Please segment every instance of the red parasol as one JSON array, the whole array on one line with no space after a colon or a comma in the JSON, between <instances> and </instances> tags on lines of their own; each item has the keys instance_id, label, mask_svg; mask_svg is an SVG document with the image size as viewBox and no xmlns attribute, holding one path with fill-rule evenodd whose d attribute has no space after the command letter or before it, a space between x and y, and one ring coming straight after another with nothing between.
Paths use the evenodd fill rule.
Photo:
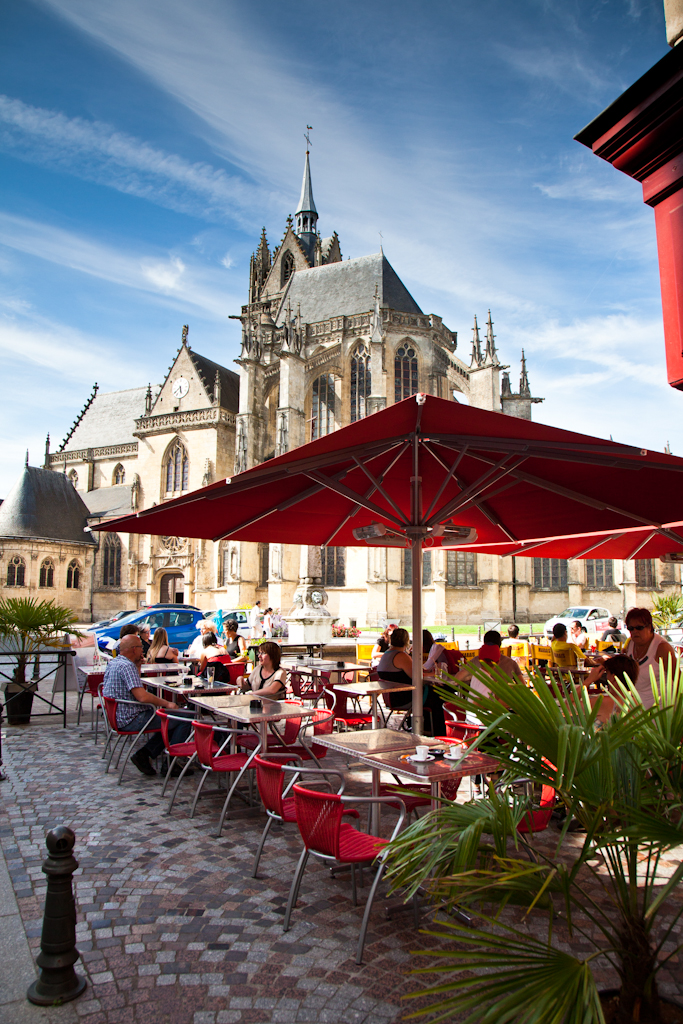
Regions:
<instances>
[{"instance_id":1,"label":"red parasol","mask_svg":"<svg viewBox=\"0 0 683 1024\"><path fill-rule=\"evenodd\" d=\"M535 538L597 533L607 536L640 527L667 551L683 550L683 537L667 525L683 510L683 459L493 413L425 395L415 396L240 474L136 514L97 527L131 533L316 545L359 546L368 545L412 547L414 705L416 730L421 726L422 707L421 646L422 547L438 545L488 550L488 545L501 545L500 554L521 554L520 543Z\"/></svg>"}]
</instances>

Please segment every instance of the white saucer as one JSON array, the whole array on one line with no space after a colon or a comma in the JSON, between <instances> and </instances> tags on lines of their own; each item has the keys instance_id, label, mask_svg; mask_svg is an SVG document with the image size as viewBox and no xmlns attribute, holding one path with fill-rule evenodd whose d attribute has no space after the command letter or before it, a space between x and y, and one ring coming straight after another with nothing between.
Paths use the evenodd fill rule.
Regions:
<instances>
[{"instance_id":1,"label":"white saucer","mask_svg":"<svg viewBox=\"0 0 683 1024\"><path fill-rule=\"evenodd\" d=\"M453 761L457 761L462 759L465 755L464 753L460 753L456 755L452 755L444 754L443 756L445 760Z\"/></svg>"},{"instance_id":2,"label":"white saucer","mask_svg":"<svg viewBox=\"0 0 683 1024\"><path fill-rule=\"evenodd\" d=\"M435 759L433 755L428 755L423 758L419 758L415 755L410 755L406 758L410 761L416 763L426 763Z\"/></svg>"}]
</instances>

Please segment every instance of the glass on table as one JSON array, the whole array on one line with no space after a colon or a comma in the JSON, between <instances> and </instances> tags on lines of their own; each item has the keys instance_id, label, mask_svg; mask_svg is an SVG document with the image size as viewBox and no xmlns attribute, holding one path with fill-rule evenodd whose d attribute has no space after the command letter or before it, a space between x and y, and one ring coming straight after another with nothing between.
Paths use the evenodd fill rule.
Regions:
<instances>
[{"instance_id":1,"label":"glass on table","mask_svg":"<svg viewBox=\"0 0 683 1024\"><path fill-rule=\"evenodd\" d=\"M215 674L215 665L207 665L207 681L209 686L212 687L214 686Z\"/></svg>"}]
</instances>

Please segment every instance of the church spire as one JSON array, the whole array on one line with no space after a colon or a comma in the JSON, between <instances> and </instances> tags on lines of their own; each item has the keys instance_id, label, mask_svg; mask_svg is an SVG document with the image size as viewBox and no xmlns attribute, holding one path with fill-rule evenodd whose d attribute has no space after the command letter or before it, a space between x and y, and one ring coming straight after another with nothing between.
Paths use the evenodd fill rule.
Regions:
<instances>
[{"instance_id":1,"label":"church spire","mask_svg":"<svg viewBox=\"0 0 683 1024\"><path fill-rule=\"evenodd\" d=\"M480 336L476 313L474 319L472 347L472 351L471 366L476 367L480 366L482 363L482 358Z\"/></svg>"},{"instance_id":2,"label":"church spire","mask_svg":"<svg viewBox=\"0 0 683 1024\"><path fill-rule=\"evenodd\" d=\"M485 361L495 364L498 364L498 357L495 346L495 336L492 329L493 325L491 318L491 312L489 308L488 313L486 335L486 346Z\"/></svg>"},{"instance_id":3,"label":"church spire","mask_svg":"<svg viewBox=\"0 0 683 1024\"><path fill-rule=\"evenodd\" d=\"M310 140L307 135L307 146L301 194L295 216L295 230L309 256L313 256L316 240L318 215L313 197L309 156L309 150Z\"/></svg>"},{"instance_id":4,"label":"church spire","mask_svg":"<svg viewBox=\"0 0 683 1024\"><path fill-rule=\"evenodd\" d=\"M520 395L527 397L531 396L524 349L522 350L520 385Z\"/></svg>"}]
</instances>

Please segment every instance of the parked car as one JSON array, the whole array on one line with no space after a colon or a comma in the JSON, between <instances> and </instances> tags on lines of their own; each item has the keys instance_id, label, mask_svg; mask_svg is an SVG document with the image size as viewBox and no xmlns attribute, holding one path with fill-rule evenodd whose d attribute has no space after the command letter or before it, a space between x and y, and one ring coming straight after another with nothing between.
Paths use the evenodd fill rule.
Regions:
<instances>
[{"instance_id":1,"label":"parked car","mask_svg":"<svg viewBox=\"0 0 683 1024\"><path fill-rule=\"evenodd\" d=\"M128 616L136 613L137 609L130 609L117 612L115 615L107 619L99 621L87 627L86 632L91 632L111 625Z\"/></svg>"},{"instance_id":2,"label":"parked car","mask_svg":"<svg viewBox=\"0 0 683 1024\"><path fill-rule=\"evenodd\" d=\"M99 647L105 650L118 640L121 627L129 624L149 626L151 633L159 626L167 630L169 644L184 650L198 634L197 623L204 618L204 614L194 606L175 604L158 604L138 611L119 620L107 627L97 629L95 633Z\"/></svg>"},{"instance_id":3,"label":"parked car","mask_svg":"<svg viewBox=\"0 0 683 1024\"><path fill-rule=\"evenodd\" d=\"M604 607L588 606L578 606L565 609L560 615L548 619L545 624L545 633L551 634L555 624L561 622L566 626L568 631L574 621L579 621L590 635L597 635L598 639L605 630L609 628L608 620L613 614ZM618 628L622 628L620 621Z\"/></svg>"}]
</instances>

